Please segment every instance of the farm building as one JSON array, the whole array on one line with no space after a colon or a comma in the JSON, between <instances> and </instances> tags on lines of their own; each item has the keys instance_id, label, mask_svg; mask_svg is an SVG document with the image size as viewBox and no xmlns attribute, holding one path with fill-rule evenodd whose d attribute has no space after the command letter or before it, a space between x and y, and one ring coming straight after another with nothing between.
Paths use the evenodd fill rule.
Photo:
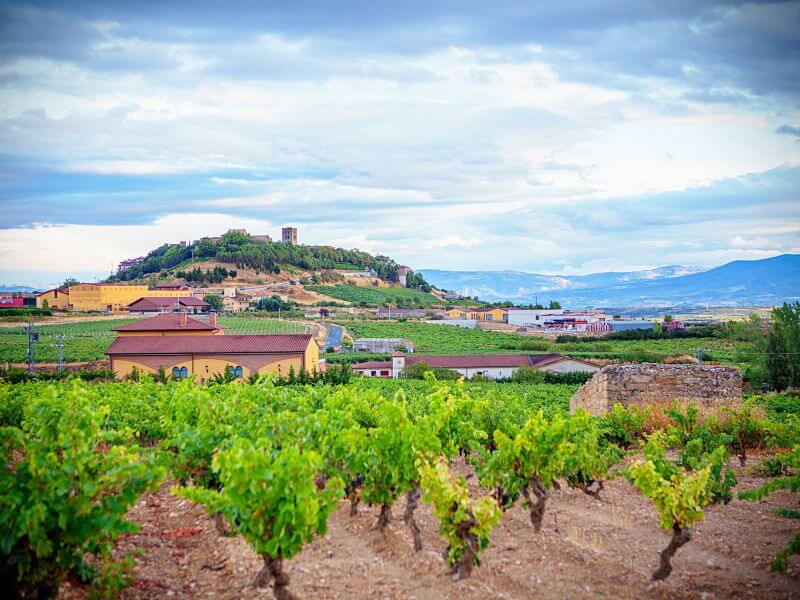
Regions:
<instances>
[{"instance_id":1,"label":"farm building","mask_svg":"<svg viewBox=\"0 0 800 600\"><path fill-rule=\"evenodd\" d=\"M86 283L69 286L69 310L80 311L93 311L126 312L128 305L140 298L153 296L170 297L179 297L188 296L185 290L150 290L147 285L109 284L102 284Z\"/></svg>"},{"instance_id":2,"label":"farm building","mask_svg":"<svg viewBox=\"0 0 800 600\"><path fill-rule=\"evenodd\" d=\"M383 353L406 349L403 351L411 353L415 349L412 340L402 338L359 338L354 341L353 350L359 352Z\"/></svg>"},{"instance_id":3,"label":"farm building","mask_svg":"<svg viewBox=\"0 0 800 600\"><path fill-rule=\"evenodd\" d=\"M216 321L216 313L210 312L208 322L190 317L185 313L167 313L134 322L112 329L117 332L117 337L132 336L162 336L185 335L217 335L223 333L223 328Z\"/></svg>"},{"instance_id":4,"label":"farm building","mask_svg":"<svg viewBox=\"0 0 800 600\"><path fill-rule=\"evenodd\" d=\"M196 298L187 296L181 297L168 297L154 296L152 297L143 297L128 305L128 309L131 314L143 314L169 312L183 312L198 313L210 310L210 305L203 300Z\"/></svg>"},{"instance_id":5,"label":"farm building","mask_svg":"<svg viewBox=\"0 0 800 600\"><path fill-rule=\"evenodd\" d=\"M0 299L0 308L24 308L24 299L21 297L4 297Z\"/></svg>"},{"instance_id":6,"label":"farm building","mask_svg":"<svg viewBox=\"0 0 800 600\"><path fill-rule=\"evenodd\" d=\"M60 310L68 310L69 306L69 289L62 290L56 288L42 292L36 295L36 308L48 308Z\"/></svg>"},{"instance_id":7,"label":"farm building","mask_svg":"<svg viewBox=\"0 0 800 600\"><path fill-rule=\"evenodd\" d=\"M286 376L292 368L296 373L302 370L311 372L324 368L320 361L317 344L310 334L272 334L268 335L177 335L151 336L137 335L119 336L106 351L113 371L119 379L128 376L135 371L154 374L162 370L168 375L179 378L194 376L199 384L230 371L236 378L246 378L256 373L260 374L273 373Z\"/></svg>"},{"instance_id":8,"label":"farm building","mask_svg":"<svg viewBox=\"0 0 800 600\"><path fill-rule=\"evenodd\" d=\"M491 309L477 308L454 308L445 311L443 316L447 319L462 320L506 321L508 318L508 310L504 308L495 308Z\"/></svg>"},{"instance_id":9,"label":"farm building","mask_svg":"<svg viewBox=\"0 0 800 600\"><path fill-rule=\"evenodd\" d=\"M397 351L389 361L375 361L354 364L350 367L355 373L371 377L398 378L406 367L422 362L434 367L454 370L468 378L478 375L491 379L502 379L512 377L515 371L524 366L534 367L540 370L553 373L582 372L597 372L600 368L592 363L558 354L542 354L538 355L524 354L456 355L432 355L411 357Z\"/></svg>"}]
</instances>

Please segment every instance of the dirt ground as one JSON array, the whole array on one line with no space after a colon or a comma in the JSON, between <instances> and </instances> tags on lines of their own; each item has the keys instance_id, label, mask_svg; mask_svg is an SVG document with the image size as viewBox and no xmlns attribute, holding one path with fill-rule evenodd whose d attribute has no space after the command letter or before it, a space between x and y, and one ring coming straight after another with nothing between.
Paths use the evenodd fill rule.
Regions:
<instances>
[{"instance_id":1,"label":"dirt ground","mask_svg":"<svg viewBox=\"0 0 800 600\"><path fill-rule=\"evenodd\" d=\"M655 511L625 480L618 478L607 484L600 502L567 487L555 492L547 505L542 533L533 533L526 511L518 506L507 512L493 532L490 545L470 579L455 584L446 574L442 554L446 546L430 508L422 502L417 512L424 548L414 554L410 534L402 522L403 499L393 509L393 519L385 535L376 530L378 507L359 507L359 515L350 518L346 499L329 520L329 532L306 547L301 554L284 564L290 576L290 590L299 598L414 598L418 599L549 598L771 598L800 598L800 561L793 557L787 575L769 571L773 557L798 530L798 521L772 515L773 508L797 506L797 497L783 491L759 503L734 500L727 506L709 506L691 541L676 552L673 574L663 583L652 583L649 578L658 561L658 553L668 544L668 534L659 527ZM143 547L147 553L137 561L137 578L122 598L272 598L271 589L258 590L251 584L262 563L241 537L222 537L201 508L170 494L167 483L156 493L145 496L129 515L143 527L140 533L122 540L119 549ZM738 490L749 489L763 482L765 478L740 472ZM59 595L63 599L83 598L86 591L73 584L66 584ZM467 476L471 468L458 463L453 470ZM475 494L481 493L473 476L468 479Z\"/></svg>"}]
</instances>

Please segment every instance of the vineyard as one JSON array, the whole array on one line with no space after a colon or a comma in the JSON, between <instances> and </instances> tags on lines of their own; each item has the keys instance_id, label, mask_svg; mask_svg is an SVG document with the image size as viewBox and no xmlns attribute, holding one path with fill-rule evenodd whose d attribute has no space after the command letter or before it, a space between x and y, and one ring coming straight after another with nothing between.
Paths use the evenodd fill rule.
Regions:
<instances>
[{"instance_id":1,"label":"vineyard","mask_svg":"<svg viewBox=\"0 0 800 600\"><path fill-rule=\"evenodd\" d=\"M307 285L306 289L320 293L333 298L350 302L364 306L374 307L380 304L411 307L423 307L440 306L445 304L434 295L410 288L390 287L385 288L350 285L333 285L323 286Z\"/></svg>"},{"instance_id":2,"label":"vineyard","mask_svg":"<svg viewBox=\"0 0 800 600\"><path fill-rule=\"evenodd\" d=\"M138 320L130 318L123 319L108 319L35 326L40 337L35 346L35 362L55 362L57 358L57 348L58 336L65 335L63 360L67 362L81 362L105 359L105 352L116 337L116 333L111 329ZM226 328L227 333L305 333L308 329L303 323L252 316L231 316L219 318L219 323ZM0 362L25 362L27 355L27 337L25 327L0 327Z\"/></svg>"},{"instance_id":3,"label":"vineyard","mask_svg":"<svg viewBox=\"0 0 800 600\"><path fill-rule=\"evenodd\" d=\"M696 597L704 590L723 598L749 590L768 597L791 597L800 585L799 540L795 518L800 479L800 401L791 395L750 398L742 408L701 416L693 406L643 410L617 407L602 419L565 410L570 386L466 385L460 382L358 382L341 386L276 386L268 379L249 384L214 384L202 387L187 381L85 384L77 381L0 385L2 520L3 584L14 593L40 596L99 594L144 597L167 594L239 597L270 587L276 597L409 596L442 597L618 596Z\"/></svg>"},{"instance_id":4,"label":"vineyard","mask_svg":"<svg viewBox=\"0 0 800 600\"><path fill-rule=\"evenodd\" d=\"M573 342L561 343L519 334L495 332L416 322L364 321L340 322L353 337L385 337L410 339L415 344L415 351L422 353L441 354L523 352L555 352L577 357L612 359L635 362L659 362L668 357L681 356L696 356L698 349L703 352L706 360L715 360L727 364L744 365L749 359L750 344L740 341L734 343L726 339L713 337L703 338L641 340L607 340L582 342L579 337Z\"/></svg>"}]
</instances>

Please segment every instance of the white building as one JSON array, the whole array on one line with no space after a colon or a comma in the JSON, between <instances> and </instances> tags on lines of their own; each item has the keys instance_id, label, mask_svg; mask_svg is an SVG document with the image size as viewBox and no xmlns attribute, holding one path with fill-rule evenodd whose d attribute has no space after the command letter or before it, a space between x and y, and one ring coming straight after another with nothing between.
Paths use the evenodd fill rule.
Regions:
<instances>
[{"instance_id":1,"label":"white building","mask_svg":"<svg viewBox=\"0 0 800 600\"><path fill-rule=\"evenodd\" d=\"M502 379L511 378L516 370L524 366L530 366L550 373L589 372L593 373L599 371L600 367L592 363L558 354L538 354L450 355L407 356L399 352L395 352L390 361L374 361L350 365L353 372L371 377L398 378L406 367L423 362L433 367L454 370L469 379L479 374L488 379Z\"/></svg>"}]
</instances>

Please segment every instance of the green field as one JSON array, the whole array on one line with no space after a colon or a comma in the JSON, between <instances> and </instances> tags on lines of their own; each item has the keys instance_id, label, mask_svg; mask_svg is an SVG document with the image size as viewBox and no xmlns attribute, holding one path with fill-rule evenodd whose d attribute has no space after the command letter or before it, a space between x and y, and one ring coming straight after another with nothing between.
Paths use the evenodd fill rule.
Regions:
<instances>
[{"instance_id":1,"label":"green field","mask_svg":"<svg viewBox=\"0 0 800 600\"><path fill-rule=\"evenodd\" d=\"M79 362L99 360L105 358L104 352L116 337L112 328L138 320L131 318L123 318L36 326L36 330L39 334L39 339L35 344L35 361L40 362L55 362L57 358L57 343L59 335L65 335L63 358L65 362ZM288 333L304 333L308 328L302 323L251 316L242 317L221 317L219 321L229 334ZM0 331L0 363L11 362L25 362L27 358L27 336L24 327L2 327Z\"/></svg>"},{"instance_id":2,"label":"green field","mask_svg":"<svg viewBox=\"0 0 800 600\"><path fill-rule=\"evenodd\" d=\"M408 288L394 287L388 288L347 285L333 285L329 286L309 285L306 289L323 294L330 297L359 304L363 303L370 306L375 306L379 304L387 304L424 307L438 306L444 303L431 294Z\"/></svg>"},{"instance_id":3,"label":"green field","mask_svg":"<svg viewBox=\"0 0 800 600\"><path fill-rule=\"evenodd\" d=\"M537 353L560 353L583 358L611 359L634 362L657 362L669 357L684 356L696 356L699 350L703 353L704 360L744 366L751 360L751 344L713 337L705 338L685 338L646 340L621 340L582 342L577 337L575 342L560 343L530 336L509 333L489 332L444 325L435 325L417 322L350 321L341 323L352 337L373 337L408 338L414 343L415 352L427 354L508 353L524 352Z\"/></svg>"}]
</instances>

